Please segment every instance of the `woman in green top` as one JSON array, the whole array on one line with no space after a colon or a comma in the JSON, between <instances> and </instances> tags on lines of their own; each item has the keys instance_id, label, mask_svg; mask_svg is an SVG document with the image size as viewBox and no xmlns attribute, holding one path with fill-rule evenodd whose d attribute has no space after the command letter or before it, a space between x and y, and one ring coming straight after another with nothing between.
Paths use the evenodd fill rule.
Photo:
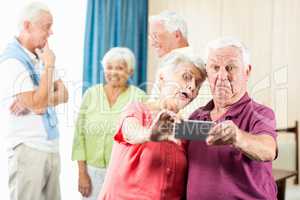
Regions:
<instances>
[{"instance_id":1,"label":"woman in green top","mask_svg":"<svg viewBox=\"0 0 300 200\"><path fill-rule=\"evenodd\" d=\"M76 125L73 145L72 160L78 160L79 176L78 190L79 190L85 200L96 200L98 194L101 188L110 157L113 141L113 136L116 131L119 116L127 104L133 101L143 101L146 99L146 95L143 91L136 87L128 84L128 78L132 75L134 70L135 60L133 53L127 48L116 47L108 51L104 56L102 62L104 70L105 80L105 84L99 84L90 88L85 92Z\"/></svg>"}]
</instances>

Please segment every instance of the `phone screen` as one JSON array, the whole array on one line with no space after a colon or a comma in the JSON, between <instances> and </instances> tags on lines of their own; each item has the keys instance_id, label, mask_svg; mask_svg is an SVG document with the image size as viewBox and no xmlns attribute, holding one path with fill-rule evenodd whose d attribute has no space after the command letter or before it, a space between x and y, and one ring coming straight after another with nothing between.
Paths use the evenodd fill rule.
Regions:
<instances>
[{"instance_id":1,"label":"phone screen","mask_svg":"<svg viewBox=\"0 0 300 200\"><path fill-rule=\"evenodd\" d=\"M176 123L175 126L175 138L181 139L192 140L206 140L207 137L210 130L215 124L215 122L209 121L188 120L185 120L180 123Z\"/></svg>"}]
</instances>

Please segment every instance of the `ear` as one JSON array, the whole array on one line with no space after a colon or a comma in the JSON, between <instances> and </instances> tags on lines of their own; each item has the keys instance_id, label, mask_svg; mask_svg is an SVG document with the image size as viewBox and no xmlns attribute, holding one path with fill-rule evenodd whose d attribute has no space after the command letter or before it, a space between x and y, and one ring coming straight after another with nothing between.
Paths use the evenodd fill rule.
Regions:
<instances>
[{"instance_id":1,"label":"ear","mask_svg":"<svg viewBox=\"0 0 300 200\"><path fill-rule=\"evenodd\" d=\"M173 33L175 33L175 37L178 41L179 40L182 38L182 33L178 30Z\"/></svg>"},{"instance_id":2,"label":"ear","mask_svg":"<svg viewBox=\"0 0 300 200\"><path fill-rule=\"evenodd\" d=\"M23 30L29 31L27 30L29 30L31 25L30 21L27 21L27 20L23 22Z\"/></svg>"},{"instance_id":3,"label":"ear","mask_svg":"<svg viewBox=\"0 0 300 200\"><path fill-rule=\"evenodd\" d=\"M133 68L130 68L128 72L129 76L129 77L133 76L134 72Z\"/></svg>"},{"instance_id":4,"label":"ear","mask_svg":"<svg viewBox=\"0 0 300 200\"><path fill-rule=\"evenodd\" d=\"M249 64L248 66L247 64L245 71L247 77L248 79L250 75L252 70L252 66Z\"/></svg>"}]
</instances>

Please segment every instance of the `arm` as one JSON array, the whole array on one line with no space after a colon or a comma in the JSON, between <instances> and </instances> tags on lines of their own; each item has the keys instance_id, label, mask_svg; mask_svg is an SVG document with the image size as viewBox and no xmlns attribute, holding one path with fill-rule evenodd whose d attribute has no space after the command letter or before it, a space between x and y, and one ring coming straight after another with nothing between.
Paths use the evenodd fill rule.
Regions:
<instances>
[{"instance_id":1,"label":"arm","mask_svg":"<svg viewBox=\"0 0 300 200\"><path fill-rule=\"evenodd\" d=\"M122 127L122 131L125 141L131 144L139 144L150 141L150 134L151 130L144 127L140 124L139 120L133 117L129 117L124 119Z\"/></svg>"},{"instance_id":2,"label":"arm","mask_svg":"<svg viewBox=\"0 0 300 200\"><path fill-rule=\"evenodd\" d=\"M63 82L60 78L59 80L55 81L54 84L54 92L51 93L49 99L48 105L53 106L54 106L58 105L62 103L66 103L68 100L68 91Z\"/></svg>"},{"instance_id":3,"label":"arm","mask_svg":"<svg viewBox=\"0 0 300 200\"><path fill-rule=\"evenodd\" d=\"M52 85L53 79L54 66L55 60L55 56L53 52L49 48L47 44L41 56L42 61L43 60L45 67L44 71L41 75L39 87L36 90L17 94L16 97L17 101L20 103L26 108L33 111L42 109L48 106L48 102L50 93L52 91L53 83Z\"/></svg>"},{"instance_id":4,"label":"arm","mask_svg":"<svg viewBox=\"0 0 300 200\"><path fill-rule=\"evenodd\" d=\"M88 107L90 104L91 99L90 90L88 90L84 95L82 104L80 108L80 109L76 123L74 138L72 150L72 160L77 160L79 173L78 187L78 191L83 195L81 196L87 197L90 195L92 186L90 178L87 171L86 162L86 143L85 136L86 132L85 125L86 122L85 117L87 113Z\"/></svg>"},{"instance_id":5,"label":"arm","mask_svg":"<svg viewBox=\"0 0 300 200\"><path fill-rule=\"evenodd\" d=\"M273 137L267 134L263 134L256 135L240 130L232 121L228 120L218 124L211 130L207 139L207 145L232 145L239 150L248 157L254 160L261 161L271 161L275 159L276 155L276 143Z\"/></svg>"},{"instance_id":6,"label":"arm","mask_svg":"<svg viewBox=\"0 0 300 200\"><path fill-rule=\"evenodd\" d=\"M84 197L88 197L90 196L92 187L90 178L88 174L86 166L86 162L84 161L78 161L79 177L78 186L78 190L82 195Z\"/></svg>"},{"instance_id":7,"label":"arm","mask_svg":"<svg viewBox=\"0 0 300 200\"><path fill-rule=\"evenodd\" d=\"M257 135L253 135L246 132L240 130L240 132L238 135L236 143L234 145L235 147L245 154L245 155L254 160L261 161L271 161L275 159L276 155L276 143L274 139L269 135L265 134Z\"/></svg>"},{"instance_id":8,"label":"arm","mask_svg":"<svg viewBox=\"0 0 300 200\"><path fill-rule=\"evenodd\" d=\"M164 110L159 113L153 121L151 126L148 128L144 126L142 126L140 121L137 118L133 117L129 117L124 119L122 127L122 132L126 141L127 142L131 144L139 144L144 143L150 141L162 141L167 140L172 141L176 143L178 142L174 137L173 131L175 118L176 117L174 113L167 111Z\"/></svg>"}]
</instances>

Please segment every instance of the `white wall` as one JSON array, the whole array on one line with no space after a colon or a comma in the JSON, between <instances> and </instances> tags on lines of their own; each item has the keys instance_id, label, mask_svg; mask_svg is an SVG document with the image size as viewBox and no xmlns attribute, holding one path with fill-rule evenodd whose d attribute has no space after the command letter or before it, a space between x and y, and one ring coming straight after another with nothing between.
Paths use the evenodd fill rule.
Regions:
<instances>
[{"instance_id":1,"label":"white wall","mask_svg":"<svg viewBox=\"0 0 300 200\"><path fill-rule=\"evenodd\" d=\"M51 36L50 41L50 45L56 54L56 66L60 69L60 73L69 90L70 96L68 104L59 107L58 111L58 115L60 122L60 132L61 130L60 146L62 166L61 171L61 185L62 199L68 199L79 200L80 198L79 194L77 191L77 170L76 163L71 161L71 152L73 136L74 120L77 115L78 107L80 106L81 98L82 69L83 57L83 45L86 9L87 0L44 0L43 2L47 3L51 10L54 16L54 23L53 27L54 35ZM0 0L0 23L1 27L0 36L0 50L3 49L9 38L14 35L16 28L16 21L18 12L22 6L31 1L19 0ZM0 186L1 200L9 200L8 194L7 179L8 175L7 168L7 160L2 141L0 141L0 157L1 161L0 170ZM0 124L0 129L3 131L4 126Z\"/></svg>"}]
</instances>

